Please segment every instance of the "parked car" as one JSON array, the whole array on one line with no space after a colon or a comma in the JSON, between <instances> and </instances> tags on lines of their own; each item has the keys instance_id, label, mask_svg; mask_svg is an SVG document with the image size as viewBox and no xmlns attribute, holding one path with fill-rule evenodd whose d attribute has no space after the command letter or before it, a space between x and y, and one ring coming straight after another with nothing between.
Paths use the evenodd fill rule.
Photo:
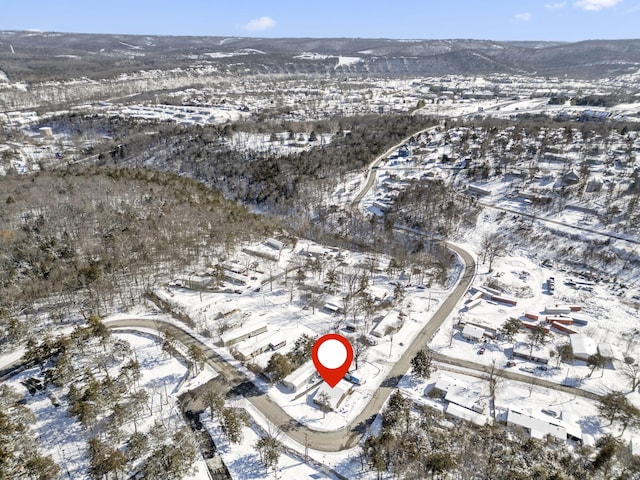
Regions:
<instances>
[{"instance_id":1,"label":"parked car","mask_svg":"<svg viewBox=\"0 0 640 480\"><path fill-rule=\"evenodd\" d=\"M485 347L481 347L478 351L478 352L479 355L483 355L485 353L486 349Z\"/></svg>"},{"instance_id":2,"label":"parked car","mask_svg":"<svg viewBox=\"0 0 640 480\"><path fill-rule=\"evenodd\" d=\"M512 367L516 366L516 362L514 361L509 361L506 363L506 367Z\"/></svg>"}]
</instances>

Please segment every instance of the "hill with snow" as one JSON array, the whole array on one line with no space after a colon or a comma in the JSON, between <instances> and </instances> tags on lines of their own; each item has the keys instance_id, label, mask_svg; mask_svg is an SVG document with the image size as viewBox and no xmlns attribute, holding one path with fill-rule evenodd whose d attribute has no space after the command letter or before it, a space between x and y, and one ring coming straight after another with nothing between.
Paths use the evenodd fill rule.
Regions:
<instances>
[{"instance_id":1,"label":"hill with snow","mask_svg":"<svg viewBox=\"0 0 640 480\"><path fill-rule=\"evenodd\" d=\"M505 73L550 76L567 76L571 78L602 78L636 73L640 67L640 40L598 40L569 43L555 42L499 42L487 40L412 40L337 38L328 39L306 38L248 38L150 36L4 31L0 33L0 67L12 81L26 81L80 77L102 78L143 69L165 69L198 65L211 65L223 71L249 73L340 74L349 73L384 76ZM356 59L345 63L344 58Z\"/></svg>"}]
</instances>

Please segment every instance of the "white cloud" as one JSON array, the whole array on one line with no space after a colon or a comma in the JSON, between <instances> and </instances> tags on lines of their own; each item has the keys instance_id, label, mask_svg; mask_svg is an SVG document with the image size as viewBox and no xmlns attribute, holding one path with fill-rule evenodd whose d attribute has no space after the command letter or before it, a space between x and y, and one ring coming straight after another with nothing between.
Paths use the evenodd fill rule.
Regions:
<instances>
[{"instance_id":1,"label":"white cloud","mask_svg":"<svg viewBox=\"0 0 640 480\"><path fill-rule=\"evenodd\" d=\"M522 22L526 22L530 20L532 18L532 14L529 12L525 12L523 13L519 13L515 15L515 19Z\"/></svg>"},{"instance_id":2,"label":"white cloud","mask_svg":"<svg viewBox=\"0 0 640 480\"><path fill-rule=\"evenodd\" d=\"M548 9L553 10L562 9L566 7L567 3L568 2L564 1L562 2L545 4L545 8Z\"/></svg>"},{"instance_id":3,"label":"white cloud","mask_svg":"<svg viewBox=\"0 0 640 480\"><path fill-rule=\"evenodd\" d=\"M242 27L247 31L254 32L261 31L273 28L276 26L276 22L271 18L267 16L265 16L252 20Z\"/></svg>"},{"instance_id":4,"label":"white cloud","mask_svg":"<svg viewBox=\"0 0 640 480\"><path fill-rule=\"evenodd\" d=\"M602 9L607 8L613 7L618 4L624 0L581 0L574 2L574 6L581 8L588 11L598 11Z\"/></svg>"}]
</instances>

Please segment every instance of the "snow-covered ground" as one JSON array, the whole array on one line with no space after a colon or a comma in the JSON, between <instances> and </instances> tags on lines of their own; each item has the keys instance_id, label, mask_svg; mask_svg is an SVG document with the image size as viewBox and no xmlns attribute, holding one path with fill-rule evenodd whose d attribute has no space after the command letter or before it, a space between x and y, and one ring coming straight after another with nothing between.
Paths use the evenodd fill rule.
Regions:
<instances>
[{"instance_id":1,"label":"snow-covered ground","mask_svg":"<svg viewBox=\"0 0 640 480\"><path fill-rule=\"evenodd\" d=\"M289 351L297 338L304 334L315 337L334 331L338 325L338 332L353 339L358 335L345 329L348 322L357 322L360 333L364 333L376 345L370 346L359 360L357 370L355 359L350 370L363 384L355 386L343 380L340 385L350 392L335 411L324 414L312 401L321 380L317 377L294 392L280 384L270 386L261 382L270 397L280 405L292 417L315 430L334 430L345 426L362 410L393 366L450 292L441 288L428 289L418 283L406 288L405 299L401 307L387 308L380 311L367 323L361 314L356 316L330 312L322 306L332 301L341 302L339 296L325 294L314 310L301 296L292 274L286 286L282 277L270 282L266 273L270 267L273 276L289 269L308 257L299 253L309 246L297 244L296 251L283 250L275 268L274 263L253 257L258 263L257 271L246 276L247 285L234 287L239 293L224 293L198 292L181 288L157 291L163 298L195 320L199 328L208 330L214 335L213 339L203 339L214 349L227 358L234 352L260 344L262 337L274 334L287 339L287 344L278 351L283 354ZM228 327L260 322L267 323L268 331L224 349L217 345L217 333L224 324ZM392 295L394 287L390 282L399 280L382 271L370 276L369 289L381 296ZM393 327L400 321L402 326L394 334L376 336L371 334L375 325L393 311L402 311L403 315L388 326ZM364 272L358 265L365 265L369 258L364 254L342 251L341 255L348 271L358 275ZM251 358L250 362L264 368L274 351L269 350ZM237 256L239 266L248 263ZM333 265L330 259L323 268L328 269Z\"/></svg>"},{"instance_id":2,"label":"snow-covered ground","mask_svg":"<svg viewBox=\"0 0 640 480\"><path fill-rule=\"evenodd\" d=\"M495 415L497 420L505 421L508 409L529 410L538 417L553 421L557 418L578 425L582 431L585 444L593 445L593 439L611 430L598 417L597 407L595 402L572 394L515 381L500 379L496 389ZM478 378L477 372L469 371L459 367L452 368L445 364L435 363L437 370L429 379L418 379L411 375L405 376L398 386L404 394L417 404L426 405L444 413L446 402L437 395L430 395L437 381L452 381L463 387L456 390L459 396L455 400L461 403L481 401L489 405L490 396L488 380L484 378ZM488 408L484 414L489 420L491 416Z\"/></svg>"},{"instance_id":3,"label":"snow-covered ground","mask_svg":"<svg viewBox=\"0 0 640 480\"><path fill-rule=\"evenodd\" d=\"M38 367L20 373L10 378L6 383L24 396L27 407L32 410L36 417L34 429L40 440L40 446L44 453L52 456L54 460L61 468L63 473L74 479L88 479L89 459L87 449L87 442L92 435L90 430L84 429L76 418L69 411L70 405L67 399L65 388L48 387L43 391L31 396L21 382L27 379L41 375ZM147 432L156 421L161 421L170 431L185 425L176 405L179 384L184 383L182 389L192 388L213 377L216 373L206 369L199 378L195 378L183 383L188 372L186 366L177 359L162 352L159 343L155 337L143 334L115 333L115 337L128 343L141 367L141 376L138 387L147 391L149 395L148 407L137 416L135 426L132 421L124 426L125 437L136 431ZM192 473L187 478L191 480L204 480L209 478L206 466L203 460L197 460ZM54 401L61 403L57 408ZM111 373L116 376L117 371Z\"/></svg>"},{"instance_id":4,"label":"snow-covered ground","mask_svg":"<svg viewBox=\"0 0 640 480\"><path fill-rule=\"evenodd\" d=\"M304 450L300 453L290 447L282 434L278 435L277 439L285 444L285 449L281 449L281 455L275 469L271 468L267 469L261 461L255 446L258 440L268 431L261 428L260 423L253 420L251 424L242 428L242 441L237 444L229 443L216 420L211 418L208 413L204 413L201 418L205 426L213 438L219 452L233 479L244 480L275 478L286 480L296 480L302 478L327 479L334 479L339 478L330 473L329 467L320 464L311 458L305 463ZM257 415L257 412L253 411L253 416Z\"/></svg>"}]
</instances>

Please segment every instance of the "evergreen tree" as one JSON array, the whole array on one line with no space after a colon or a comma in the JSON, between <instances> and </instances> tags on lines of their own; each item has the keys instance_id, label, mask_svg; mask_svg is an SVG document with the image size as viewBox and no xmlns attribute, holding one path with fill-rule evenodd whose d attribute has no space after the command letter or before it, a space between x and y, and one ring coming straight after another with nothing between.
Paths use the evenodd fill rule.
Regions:
<instances>
[{"instance_id":1,"label":"evergreen tree","mask_svg":"<svg viewBox=\"0 0 640 480\"><path fill-rule=\"evenodd\" d=\"M420 349L416 354L411 361L412 373L421 378L430 378L431 373L432 369L432 354L424 349Z\"/></svg>"}]
</instances>

